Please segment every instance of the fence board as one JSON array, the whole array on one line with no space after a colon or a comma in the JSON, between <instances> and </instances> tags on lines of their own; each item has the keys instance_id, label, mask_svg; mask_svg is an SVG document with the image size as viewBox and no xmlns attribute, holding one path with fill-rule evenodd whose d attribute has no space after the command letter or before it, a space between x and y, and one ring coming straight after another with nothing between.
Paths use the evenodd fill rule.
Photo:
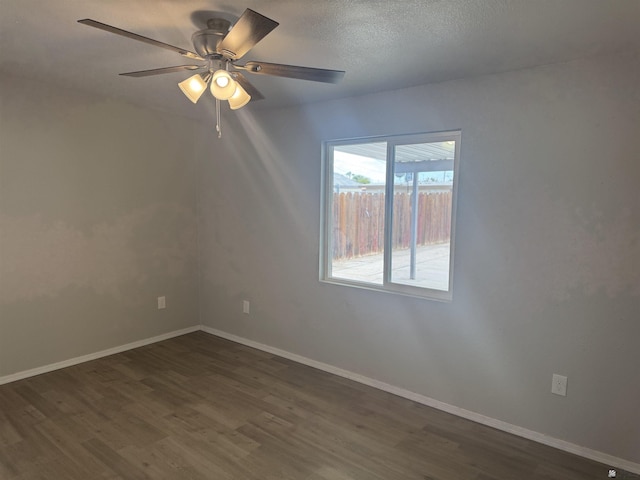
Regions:
<instances>
[{"instance_id":1,"label":"fence board","mask_svg":"<svg viewBox=\"0 0 640 480\"><path fill-rule=\"evenodd\" d=\"M382 253L384 245L384 211L385 195L381 193L333 193L333 259L350 258L371 254ZM417 244L426 245L446 242L450 241L452 197L451 192L434 192L428 193L420 192L418 199ZM411 193L395 193L394 198L392 245L393 249L409 248L411 235Z\"/></svg>"}]
</instances>

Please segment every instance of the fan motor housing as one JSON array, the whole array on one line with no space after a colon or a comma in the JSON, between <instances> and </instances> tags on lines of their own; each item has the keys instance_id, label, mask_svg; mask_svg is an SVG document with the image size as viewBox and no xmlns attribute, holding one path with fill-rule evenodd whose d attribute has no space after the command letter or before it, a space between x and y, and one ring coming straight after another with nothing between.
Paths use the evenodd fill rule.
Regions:
<instances>
[{"instance_id":1,"label":"fan motor housing","mask_svg":"<svg viewBox=\"0 0 640 480\"><path fill-rule=\"evenodd\" d=\"M231 23L227 20L220 18L214 18L207 21L207 28L196 32L192 36L192 42L197 53L204 58L214 55L219 55L218 46L230 29Z\"/></svg>"}]
</instances>

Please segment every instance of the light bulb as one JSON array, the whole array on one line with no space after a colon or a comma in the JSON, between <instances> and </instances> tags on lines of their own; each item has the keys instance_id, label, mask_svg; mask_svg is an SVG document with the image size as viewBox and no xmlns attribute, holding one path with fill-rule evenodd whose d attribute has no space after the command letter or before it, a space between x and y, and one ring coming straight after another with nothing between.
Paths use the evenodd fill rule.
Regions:
<instances>
[{"instance_id":1,"label":"light bulb","mask_svg":"<svg viewBox=\"0 0 640 480\"><path fill-rule=\"evenodd\" d=\"M178 85L181 90L187 98L195 104L199 99L206 88L209 75L211 74L207 73L203 78L203 74L196 74L181 82Z\"/></svg>"},{"instance_id":2,"label":"light bulb","mask_svg":"<svg viewBox=\"0 0 640 480\"><path fill-rule=\"evenodd\" d=\"M195 78L191 78L189 82L189 88L193 91L197 93L204 91L204 85Z\"/></svg>"},{"instance_id":3,"label":"light bulb","mask_svg":"<svg viewBox=\"0 0 640 480\"><path fill-rule=\"evenodd\" d=\"M228 99L231 110L236 110L244 106L251 100L251 96L246 92L240 84L236 82L236 88L234 94Z\"/></svg>"},{"instance_id":4,"label":"light bulb","mask_svg":"<svg viewBox=\"0 0 640 480\"><path fill-rule=\"evenodd\" d=\"M228 100L234 93L236 89L236 83L228 72L224 70L218 70L213 75L213 80L211 84L211 92L214 96L216 98L220 100Z\"/></svg>"},{"instance_id":5,"label":"light bulb","mask_svg":"<svg viewBox=\"0 0 640 480\"><path fill-rule=\"evenodd\" d=\"M222 88L226 87L229 83L229 78L225 76L222 75L218 77L215 79L217 85L221 88Z\"/></svg>"}]
</instances>

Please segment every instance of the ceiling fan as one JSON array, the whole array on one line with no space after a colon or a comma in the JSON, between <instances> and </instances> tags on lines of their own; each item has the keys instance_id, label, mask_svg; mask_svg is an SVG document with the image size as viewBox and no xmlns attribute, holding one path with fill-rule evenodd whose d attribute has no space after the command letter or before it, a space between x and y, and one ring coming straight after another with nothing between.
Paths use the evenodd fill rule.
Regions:
<instances>
[{"instance_id":1,"label":"ceiling fan","mask_svg":"<svg viewBox=\"0 0 640 480\"><path fill-rule=\"evenodd\" d=\"M234 24L223 18L212 18L207 21L207 28L195 32L192 36L192 41L195 52L178 47L90 19L80 19L79 23L175 52L187 58L201 62L197 64L182 65L130 72L119 74L131 77L141 77L185 71L201 71L179 83L179 87L188 99L196 103L209 85L212 95L216 98L217 132L221 137L220 120L220 101L228 101L231 109L236 110L247 104L251 99L258 100L265 98L247 79L243 72L254 74L267 75L329 83L337 83L344 77L345 71L323 69L253 61L242 64L237 62L269 33L277 27L279 23L247 8Z\"/></svg>"}]
</instances>

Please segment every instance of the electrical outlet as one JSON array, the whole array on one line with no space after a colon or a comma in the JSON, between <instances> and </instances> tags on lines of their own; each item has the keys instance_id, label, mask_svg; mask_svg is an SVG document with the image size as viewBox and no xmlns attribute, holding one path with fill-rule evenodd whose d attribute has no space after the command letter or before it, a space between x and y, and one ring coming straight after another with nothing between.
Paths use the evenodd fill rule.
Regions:
<instances>
[{"instance_id":1,"label":"electrical outlet","mask_svg":"<svg viewBox=\"0 0 640 480\"><path fill-rule=\"evenodd\" d=\"M243 300L243 313L246 314L250 314L250 302L247 300Z\"/></svg>"},{"instance_id":2,"label":"electrical outlet","mask_svg":"<svg viewBox=\"0 0 640 480\"><path fill-rule=\"evenodd\" d=\"M552 385L551 392L556 395L565 396L567 395L567 377L557 374L553 374L552 379Z\"/></svg>"},{"instance_id":3,"label":"electrical outlet","mask_svg":"<svg viewBox=\"0 0 640 480\"><path fill-rule=\"evenodd\" d=\"M162 309L166 308L166 298L165 296L161 296L157 298L157 307L158 309Z\"/></svg>"}]
</instances>

